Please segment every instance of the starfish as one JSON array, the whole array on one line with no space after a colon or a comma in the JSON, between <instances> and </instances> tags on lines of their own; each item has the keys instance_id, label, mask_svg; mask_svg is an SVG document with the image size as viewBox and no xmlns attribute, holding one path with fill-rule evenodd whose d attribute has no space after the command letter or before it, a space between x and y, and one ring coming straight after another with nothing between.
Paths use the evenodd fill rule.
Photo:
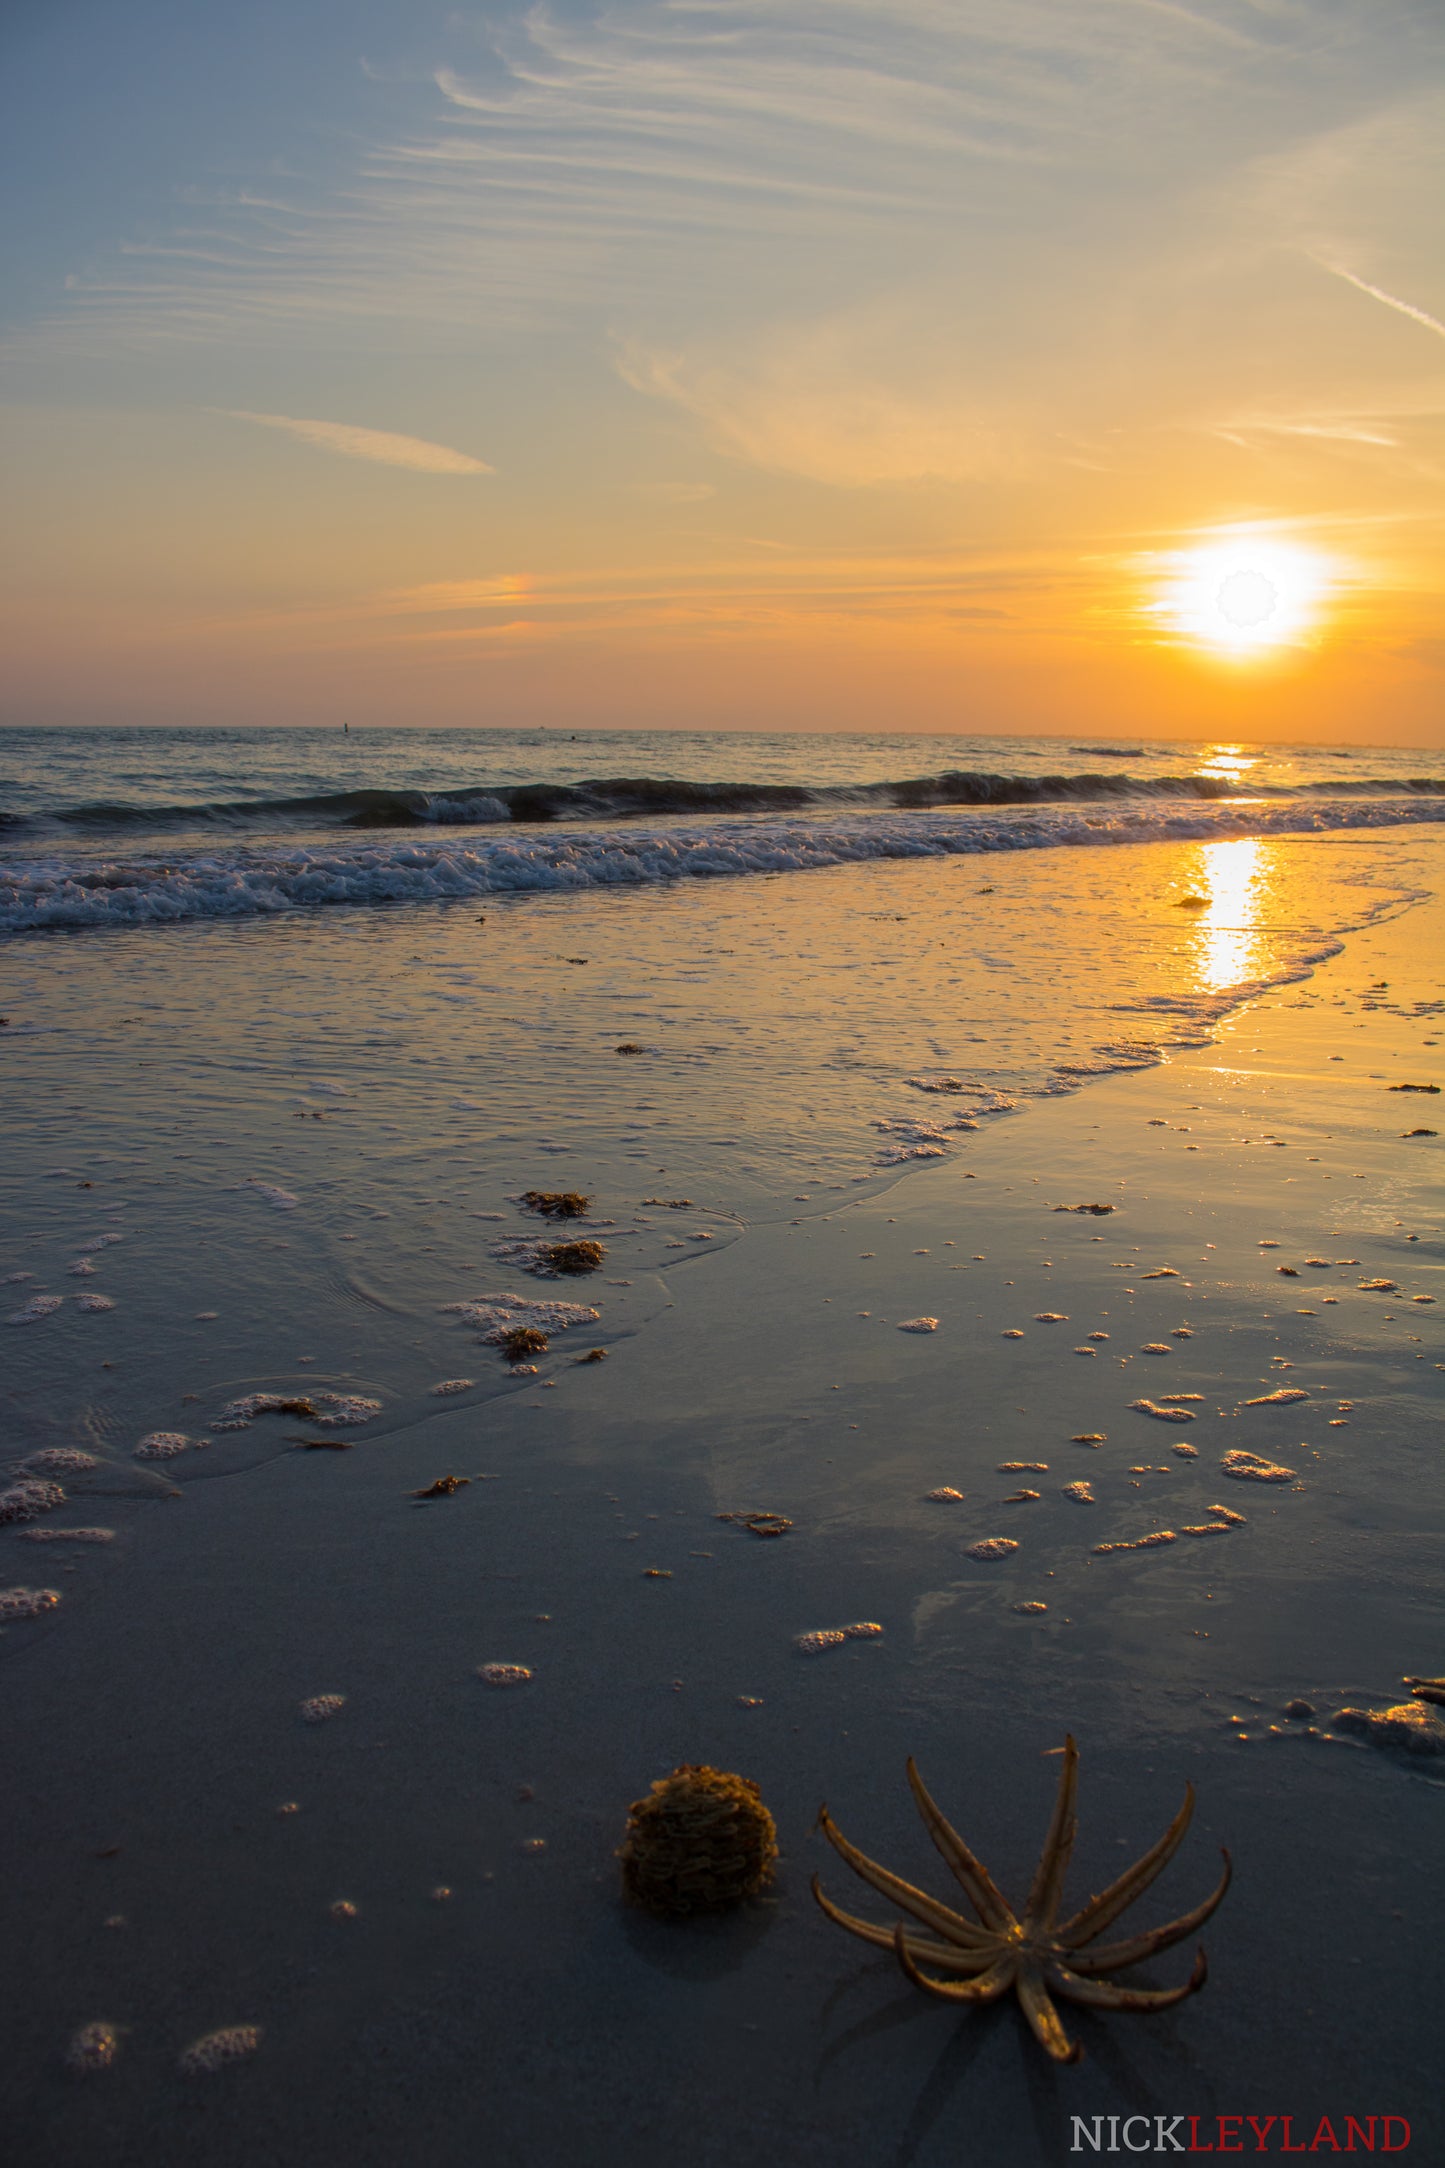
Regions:
<instances>
[{"instance_id":1,"label":"starfish","mask_svg":"<svg viewBox=\"0 0 1445 2168\"><path fill-rule=\"evenodd\" d=\"M907 1764L908 1781L928 1833L971 1901L975 1921L871 1861L843 1836L824 1805L818 1823L833 1848L863 1880L931 1933L927 1936L862 1920L834 1905L814 1876L812 1891L823 1912L840 1927L879 1948L892 1949L908 1979L935 1997L962 2006L984 2005L1015 1989L1033 2034L1054 2061L1077 2062L1083 2051L1065 2032L1052 1996L1094 2008L1150 2013L1178 2004L1204 1986L1208 1971L1202 1946L1184 1986L1160 1991L1109 1984L1104 1975L1142 1962L1187 1937L1213 1914L1229 1886L1232 1866L1226 1849L1221 1882L1201 1904L1164 1926L1101 1946L1090 1946L1160 1874L1184 1840L1194 1809L1194 1788L1187 1784L1183 1804L1159 1840L1112 1884L1061 1925L1057 1917L1076 1830L1077 1747L1071 1735L1065 1741L1058 1796L1023 1915L1017 1914L930 1797L911 1757ZM957 1977L941 1979L921 1970L922 1963Z\"/></svg>"}]
</instances>

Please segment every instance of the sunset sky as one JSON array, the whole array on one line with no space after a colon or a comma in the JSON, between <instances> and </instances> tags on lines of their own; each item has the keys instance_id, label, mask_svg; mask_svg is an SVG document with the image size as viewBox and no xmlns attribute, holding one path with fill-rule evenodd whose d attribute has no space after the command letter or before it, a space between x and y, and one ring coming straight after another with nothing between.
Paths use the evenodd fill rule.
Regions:
<instances>
[{"instance_id":1,"label":"sunset sky","mask_svg":"<svg viewBox=\"0 0 1445 2168\"><path fill-rule=\"evenodd\" d=\"M647 0L447 10L420 0L13 0L0 33L7 197L3 415L11 539L4 605L9 722L438 723L963 730L1445 743L1445 538L1445 14L1437 0Z\"/></svg>"}]
</instances>

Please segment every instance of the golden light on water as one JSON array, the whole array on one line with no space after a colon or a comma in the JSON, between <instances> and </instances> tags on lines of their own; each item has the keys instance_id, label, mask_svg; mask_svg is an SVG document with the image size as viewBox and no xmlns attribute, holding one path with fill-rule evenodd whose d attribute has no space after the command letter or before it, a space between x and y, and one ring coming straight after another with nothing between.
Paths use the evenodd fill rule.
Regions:
<instances>
[{"instance_id":1,"label":"golden light on water","mask_svg":"<svg viewBox=\"0 0 1445 2168\"><path fill-rule=\"evenodd\" d=\"M1318 625L1329 580L1329 567L1324 557L1300 547L1242 533L1174 554L1169 560L1165 582L1148 611L1170 628L1220 652L1244 658L1299 641Z\"/></svg>"},{"instance_id":2,"label":"golden light on water","mask_svg":"<svg viewBox=\"0 0 1445 2168\"><path fill-rule=\"evenodd\" d=\"M1199 945L1194 964L1201 983L1213 992L1260 976L1263 962L1262 915L1268 881L1268 845L1255 838L1241 838L1199 845L1195 861L1185 876L1193 883L1193 893L1206 897L1208 906L1197 914L1192 930Z\"/></svg>"}]
</instances>

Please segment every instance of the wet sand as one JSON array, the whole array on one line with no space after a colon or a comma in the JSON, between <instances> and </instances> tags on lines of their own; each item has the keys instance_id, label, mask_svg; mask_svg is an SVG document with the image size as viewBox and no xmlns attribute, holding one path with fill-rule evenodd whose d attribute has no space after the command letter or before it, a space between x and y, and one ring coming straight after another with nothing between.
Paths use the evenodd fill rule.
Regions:
<instances>
[{"instance_id":1,"label":"wet sand","mask_svg":"<svg viewBox=\"0 0 1445 2168\"><path fill-rule=\"evenodd\" d=\"M1216 1042L1032 1106L889 1186L798 1197L791 1214L670 1253L674 1222L655 1212L606 1362L576 1364L570 1333L534 1377L484 1401L418 1395L449 1376L434 1338L379 1316L374 1376L318 1361L316 1391L390 1392L396 1335L413 1330L415 1392L337 1453L289 1446L311 1423L273 1413L169 1460L106 1449L61 1510L0 1530L1 1582L54 1587L58 1609L6 1629L9 1764L6 2035L0 2113L21 2157L54 2163L599 2161L728 2160L749 2145L787 2162L1042 2165L1067 2155L1072 2114L1256 2115L1409 2117L1415 2158L1441 2154L1430 1988L1441 1946L1436 1852L1445 1768L1328 1734L1334 1709L1399 1700L1401 1675L1441 1672L1442 1215L1435 1097L1390 1087L1441 1082L1438 899L1349 937L1342 955L1225 1021ZM1068 2012L1085 2063L1049 2067L1010 2004L980 2015L944 2010L823 1919L807 1892L814 1870L843 1904L884 1917L812 1828L820 1800L869 1854L944 1893L902 1774L908 1753L1008 1893L1021 1898L1042 1836L1065 1729L1082 1747L1080 1897L1153 1842L1191 1779L1200 1801L1188 1841L1137 1915L1148 1925L1196 1902L1231 1848L1236 1884L1204 1934L1212 1975L1202 1995L1160 2017ZM670 1927L621 1906L614 1857L630 1802L680 1760L706 1760L758 1779L783 1852L774 1892L729 1921ZM248 1359L194 1407L155 1406L185 1436L243 1390L305 1395L304 1367L264 1380ZM253 2026L256 2052L212 2071L176 2067L199 2037ZM97 2020L117 2032L109 2068L67 2069L66 2044ZM29 1537L65 1524L115 1529L93 1552ZM458 1374L492 1363L463 1322L448 1352ZM797 1637L859 1623L883 1628L805 1655ZM765 1542L721 1514L778 1512L789 1531ZM1230 1476L1231 1452L1295 1471L1277 1483ZM1184 1948L1146 1967L1147 1985L1185 1977ZM477 1675L497 1663L532 1673L502 1688ZM448 1496L414 1497L445 1474L471 1478ZM591 1283L521 1286L579 1302Z\"/></svg>"}]
</instances>

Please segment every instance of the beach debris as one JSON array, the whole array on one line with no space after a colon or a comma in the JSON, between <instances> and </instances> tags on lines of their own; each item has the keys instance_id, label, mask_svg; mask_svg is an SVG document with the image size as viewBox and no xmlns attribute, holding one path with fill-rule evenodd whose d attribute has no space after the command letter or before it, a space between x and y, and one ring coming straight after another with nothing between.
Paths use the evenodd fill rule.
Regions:
<instances>
[{"instance_id":1,"label":"beach debris","mask_svg":"<svg viewBox=\"0 0 1445 2168\"><path fill-rule=\"evenodd\" d=\"M1129 1403L1132 1410L1144 1413L1158 1420L1177 1423L1189 1422L1195 1419L1191 1410L1177 1405L1166 1404L1146 1398Z\"/></svg>"},{"instance_id":2,"label":"beach debris","mask_svg":"<svg viewBox=\"0 0 1445 2168\"><path fill-rule=\"evenodd\" d=\"M1017 1540L1004 1537L982 1538L966 1548L965 1555L979 1561L989 1561L1004 1557L1021 1547Z\"/></svg>"},{"instance_id":3,"label":"beach debris","mask_svg":"<svg viewBox=\"0 0 1445 2168\"><path fill-rule=\"evenodd\" d=\"M880 1623L868 1621L861 1621L841 1628L811 1630L795 1637L793 1645L799 1653L807 1655L819 1654L836 1647L851 1639L880 1637L884 1631Z\"/></svg>"},{"instance_id":4,"label":"beach debris","mask_svg":"<svg viewBox=\"0 0 1445 2168\"><path fill-rule=\"evenodd\" d=\"M1007 1461L998 1465L998 1472L1007 1473L1038 1472L1048 1472L1049 1464L1044 1463L1017 1461Z\"/></svg>"},{"instance_id":5,"label":"beach debris","mask_svg":"<svg viewBox=\"0 0 1445 2168\"><path fill-rule=\"evenodd\" d=\"M1068 1321L1067 1315L1063 1313L1043 1312L1045 1313L1035 1313L1035 1322L1064 1322Z\"/></svg>"},{"instance_id":6,"label":"beach debris","mask_svg":"<svg viewBox=\"0 0 1445 2168\"><path fill-rule=\"evenodd\" d=\"M1173 1268L1165 1266L1145 1273L1139 1276L1144 1280L1161 1280L1181 1277L1180 1273Z\"/></svg>"},{"instance_id":7,"label":"beach debris","mask_svg":"<svg viewBox=\"0 0 1445 2168\"><path fill-rule=\"evenodd\" d=\"M617 1055L630 1056L640 1055L649 1050L641 1044L634 1042L624 1042L615 1046L614 1051Z\"/></svg>"},{"instance_id":8,"label":"beach debris","mask_svg":"<svg viewBox=\"0 0 1445 2168\"><path fill-rule=\"evenodd\" d=\"M332 1719L346 1706L346 1697L335 1693L328 1693L309 1698L300 1704L298 1712L305 1723L317 1726Z\"/></svg>"},{"instance_id":9,"label":"beach debris","mask_svg":"<svg viewBox=\"0 0 1445 2168\"><path fill-rule=\"evenodd\" d=\"M945 1485L935 1488L924 1495L928 1502L951 1504L961 1502L964 1498L965 1494L954 1487Z\"/></svg>"},{"instance_id":10,"label":"beach debris","mask_svg":"<svg viewBox=\"0 0 1445 2168\"><path fill-rule=\"evenodd\" d=\"M196 2039L180 2055L178 2067L186 2075L208 2075L247 2059L256 2053L263 2037L263 2028L252 2024L222 2028Z\"/></svg>"},{"instance_id":11,"label":"beach debris","mask_svg":"<svg viewBox=\"0 0 1445 2168\"><path fill-rule=\"evenodd\" d=\"M491 1662L477 1667L477 1676L489 1686L501 1688L515 1687L530 1682L534 1675L530 1667L513 1663Z\"/></svg>"},{"instance_id":12,"label":"beach debris","mask_svg":"<svg viewBox=\"0 0 1445 2168\"><path fill-rule=\"evenodd\" d=\"M755 1781L705 1765L683 1764L652 1784L648 1796L631 1805L623 1842L617 1853L626 1896L661 1917L680 1917L729 1909L761 1891L772 1879L778 1854L775 1825Z\"/></svg>"},{"instance_id":13,"label":"beach debris","mask_svg":"<svg viewBox=\"0 0 1445 2168\"><path fill-rule=\"evenodd\" d=\"M1091 1483L1087 1481L1077 1481L1061 1486L1061 1494L1075 1501L1092 1503L1097 1502Z\"/></svg>"},{"instance_id":14,"label":"beach debris","mask_svg":"<svg viewBox=\"0 0 1445 2168\"><path fill-rule=\"evenodd\" d=\"M1416 1677L1406 1675L1402 1681L1410 1691L1413 1697L1439 1704L1445 1705L1445 1678L1434 1678Z\"/></svg>"},{"instance_id":15,"label":"beach debris","mask_svg":"<svg viewBox=\"0 0 1445 2168\"><path fill-rule=\"evenodd\" d=\"M428 1486L414 1491L410 1495L415 1499L450 1496L470 1483L471 1479L448 1474L438 1478Z\"/></svg>"},{"instance_id":16,"label":"beach debris","mask_svg":"<svg viewBox=\"0 0 1445 2168\"><path fill-rule=\"evenodd\" d=\"M1179 1457L1190 1459L1199 1458L1199 1453L1197 1448L1185 1442L1180 1441L1173 1444L1172 1451Z\"/></svg>"},{"instance_id":17,"label":"beach debris","mask_svg":"<svg viewBox=\"0 0 1445 2168\"><path fill-rule=\"evenodd\" d=\"M694 1208L694 1201L689 1198L672 1198L648 1197L641 1200L641 1205L677 1210Z\"/></svg>"},{"instance_id":18,"label":"beach debris","mask_svg":"<svg viewBox=\"0 0 1445 2168\"><path fill-rule=\"evenodd\" d=\"M1111 1553L1149 1549L1173 1543L1178 1540L1176 1531L1166 1529L1152 1532L1135 1539L1107 1542L1093 1547L1095 1555L1105 1555Z\"/></svg>"},{"instance_id":19,"label":"beach debris","mask_svg":"<svg viewBox=\"0 0 1445 2168\"><path fill-rule=\"evenodd\" d=\"M1152 1355L1170 1355L1173 1351L1167 1343L1148 1343L1141 1346L1140 1352Z\"/></svg>"},{"instance_id":20,"label":"beach debris","mask_svg":"<svg viewBox=\"0 0 1445 2168\"><path fill-rule=\"evenodd\" d=\"M915 1318L898 1322L897 1329L904 1332L915 1333L931 1333L938 1330L939 1321L936 1317L920 1316Z\"/></svg>"},{"instance_id":21,"label":"beach debris","mask_svg":"<svg viewBox=\"0 0 1445 2168\"><path fill-rule=\"evenodd\" d=\"M1181 1339L1188 1339L1194 1336L1193 1328L1185 1326L1172 1328L1171 1337Z\"/></svg>"},{"instance_id":22,"label":"beach debris","mask_svg":"<svg viewBox=\"0 0 1445 2168\"><path fill-rule=\"evenodd\" d=\"M60 1528L28 1528L21 1531L20 1540L32 1542L78 1542L94 1544L108 1543L114 1539L115 1530L101 1527L64 1527Z\"/></svg>"},{"instance_id":23,"label":"beach debris","mask_svg":"<svg viewBox=\"0 0 1445 2168\"><path fill-rule=\"evenodd\" d=\"M255 1393L243 1396L227 1404L207 1428L216 1433L243 1430L259 1415L276 1413L302 1417L324 1428L354 1426L366 1423L381 1410L382 1402L364 1396L319 1391L307 1396Z\"/></svg>"},{"instance_id":24,"label":"beach debris","mask_svg":"<svg viewBox=\"0 0 1445 2168\"><path fill-rule=\"evenodd\" d=\"M1090 1202L1071 1205L1056 1205L1053 1209L1056 1213L1060 1212L1101 1216L1112 1215L1118 1208L1112 1204Z\"/></svg>"},{"instance_id":25,"label":"beach debris","mask_svg":"<svg viewBox=\"0 0 1445 2168\"><path fill-rule=\"evenodd\" d=\"M0 1525L31 1520L66 1503L67 1495L63 1487L52 1481L34 1477L24 1479L0 1492Z\"/></svg>"},{"instance_id":26,"label":"beach debris","mask_svg":"<svg viewBox=\"0 0 1445 2168\"><path fill-rule=\"evenodd\" d=\"M1304 1388L1279 1388L1273 1392L1244 1401L1239 1405L1248 1407L1289 1404L1308 1400L1311 1396Z\"/></svg>"},{"instance_id":27,"label":"beach debris","mask_svg":"<svg viewBox=\"0 0 1445 2168\"><path fill-rule=\"evenodd\" d=\"M1191 894L1176 900L1173 907L1178 909L1199 910L1207 909L1209 905L1209 898L1199 895Z\"/></svg>"},{"instance_id":28,"label":"beach debris","mask_svg":"<svg viewBox=\"0 0 1445 2168\"><path fill-rule=\"evenodd\" d=\"M590 1349L575 1359L580 1364L594 1364L607 1360L609 1356L609 1350L601 1346Z\"/></svg>"},{"instance_id":29,"label":"beach debris","mask_svg":"<svg viewBox=\"0 0 1445 2168\"><path fill-rule=\"evenodd\" d=\"M1338 1710L1330 1719L1331 1730L1362 1737L1370 1744L1383 1749L1397 1749L1413 1756L1433 1756L1445 1754L1445 1723L1421 1700L1414 1699L1379 1711L1348 1707Z\"/></svg>"},{"instance_id":30,"label":"beach debris","mask_svg":"<svg viewBox=\"0 0 1445 2168\"><path fill-rule=\"evenodd\" d=\"M1228 1526L1246 1525L1246 1516L1221 1503L1208 1505L1205 1510Z\"/></svg>"},{"instance_id":31,"label":"beach debris","mask_svg":"<svg viewBox=\"0 0 1445 2168\"><path fill-rule=\"evenodd\" d=\"M1388 1086L1387 1090L1398 1093L1414 1093L1438 1095L1441 1089L1440 1085L1432 1084L1404 1083Z\"/></svg>"},{"instance_id":32,"label":"beach debris","mask_svg":"<svg viewBox=\"0 0 1445 2168\"><path fill-rule=\"evenodd\" d=\"M1107 1441L1107 1434L1101 1433L1082 1433L1078 1434L1072 1434L1070 1442L1078 1443L1096 1447Z\"/></svg>"},{"instance_id":33,"label":"beach debris","mask_svg":"<svg viewBox=\"0 0 1445 2168\"><path fill-rule=\"evenodd\" d=\"M69 2069L80 2074L90 2074L105 2070L112 2066L119 2050L119 2036L116 2028L108 2022L96 2020L82 2026L72 2037L64 2058Z\"/></svg>"},{"instance_id":34,"label":"beach debris","mask_svg":"<svg viewBox=\"0 0 1445 2168\"><path fill-rule=\"evenodd\" d=\"M1361 1281L1358 1285L1360 1291L1371 1291L1394 1292L1398 1291L1396 1282L1385 1278L1376 1278Z\"/></svg>"},{"instance_id":35,"label":"beach debris","mask_svg":"<svg viewBox=\"0 0 1445 2168\"><path fill-rule=\"evenodd\" d=\"M737 1524L753 1535L764 1538L782 1537L794 1525L789 1517L770 1511L751 1510L721 1513L714 1516L718 1521Z\"/></svg>"},{"instance_id":36,"label":"beach debris","mask_svg":"<svg viewBox=\"0 0 1445 2168\"><path fill-rule=\"evenodd\" d=\"M643 1571L643 1577L655 1579L669 1579L673 1577L671 1569L661 1569L654 1567L649 1567Z\"/></svg>"},{"instance_id":37,"label":"beach debris","mask_svg":"<svg viewBox=\"0 0 1445 2168\"><path fill-rule=\"evenodd\" d=\"M520 1362L530 1355L546 1352L549 1346L549 1338L546 1332L534 1326L515 1326L504 1333L499 1343L501 1353L511 1362Z\"/></svg>"},{"instance_id":38,"label":"beach debris","mask_svg":"<svg viewBox=\"0 0 1445 2168\"><path fill-rule=\"evenodd\" d=\"M1109 1333L1104 1331L1094 1331L1086 1336L1091 1342L1100 1343L1107 1342L1111 1337Z\"/></svg>"},{"instance_id":39,"label":"beach debris","mask_svg":"<svg viewBox=\"0 0 1445 2168\"><path fill-rule=\"evenodd\" d=\"M508 1239L495 1244L494 1253L502 1262L515 1265L540 1277L578 1276L588 1274L600 1268L607 1254L605 1246L591 1239L556 1242L534 1239Z\"/></svg>"},{"instance_id":40,"label":"beach debris","mask_svg":"<svg viewBox=\"0 0 1445 2168\"><path fill-rule=\"evenodd\" d=\"M452 1396L474 1388L476 1381L469 1378L453 1378L440 1381L428 1388L432 1395L440 1397Z\"/></svg>"},{"instance_id":41,"label":"beach debris","mask_svg":"<svg viewBox=\"0 0 1445 2168\"><path fill-rule=\"evenodd\" d=\"M1075 1830L1078 1751L1072 1735L1066 1737L1055 1805L1026 1904L1016 1911L931 1798L911 1757L906 1765L909 1786L928 1833L961 1884L977 1918L967 1917L884 1869L845 1839L824 1805L818 1819L823 1835L860 1879L926 1930L927 1938L901 1920L891 1926L874 1925L843 1911L826 1897L815 1875L812 1894L828 1918L861 1940L893 1953L912 1984L949 2003L973 2008L1015 1991L1034 2037L1055 2062L1077 2062L1083 2051L1069 2038L1054 2006L1054 1995L1095 2008L1147 2013L1175 2006L1202 1987L1208 1974L1202 1948L1183 1987L1146 1991L1108 1984L1103 1976L1143 1961L1192 1935L1215 1911L1228 1889L1232 1866L1225 1850L1223 1876L1211 1895L1177 1920L1092 1950L1089 1946L1145 1891L1176 1853L1192 1820L1195 1791L1187 1784L1182 1806L1160 1839L1108 1887L1062 1924L1058 1917Z\"/></svg>"},{"instance_id":42,"label":"beach debris","mask_svg":"<svg viewBox=\"0 0 1445 2168\"><path fill-rule=\"evenodd\" d=\"M1048 1608L1047 1604L1041 1601L1031 1600L1016 1602L1010 1607L1013 1612L1025 1615L1036 1615L1045 1613Z\"/></svg>"},{"instance_id":43,"label":"beach debris","mask_svg":"<svg viewBox=\"0 0 1445 2168\"><path fill-rule=\"evenodd\" d=\"M1076 1346L1073 1351L1077 1356L1085 1356L1093 1359L1097 1357L1097 1349L1090 1346Z\"/></svg>"},{"instance_id":44,"label":"beach debris","mask_svg":"<svg viewBox=\"0 0 1445 2168\"><path fill-rule=\"evenodd\" d=\"M1021 1329L1014 1328L1004 1329L1000 1336L1012 1339L1022 1339L1025 1335Z\"/></svg>"},{"instance_id":45,"label":"beach debris","mask_svg":"<svg viewBox=\"0 0 1445 2168\"><path fill-rule=\"evenodd\" d=\"M340 1437L311 1438L307 1437L295 1437L290 1441L299 1449L344 1452L352 1449L357 1441Z\"/></svg>"},{"instance_id":46,"label":"beach debris","mask_svg":"<svg viewBox=\"0 0 1445 2168\"><path fill-rule=\"evenodd\" d=\"M1002 1502L1007 1503L1038 1501L1042 1495L1038 1490L1029 1488L1022 1488L1004 1497Z\"/></svg>"},{"instance_id":47,"label":"beach debris","mask_svg":"<svg viewBox=\"0 0 1445 2168\"><path fill-rule=\"evenodd\" d=\"M591 1203L591 1196L575 1191L552 1192L530 1189L522 1194L521 1203L529 1211L551 1219L568 1219L585 1215Z\"/></svg>"},{"instance_id":48,"label":"beach debris","mask_svg":"<svg viewBox=\"0 0 1445 2168\"><path fill-rule=\"evenodd\" d=\"M148 1434L140 1440L133 1450L133 1457L145 1460L165 1460L173 1458L189 1449L191 1442L187 1435L179 1432L157 1431Z\"/></svg>"},{"instance_id":49,"label":"beach debris","mask_svg":"<svg viewBox=\"0 0 1445 2168\"><path fill-rule=\"evenodd\" d=\"M1296 1480L1296 1471L1244 1450L1233 1450L1225 1455L1220 1463L1222 1471L1231 1478L1265 1483L1290 1482Z\"/></svg>"},{"instance_id":50,"label":"beach debris","mask_svg":"<svg viewBox=\"0 0 1445 2168\"><path fill-rule=\"evenodd\" d=\"M0 1590L0 1626L35 1617L58 1606L62 1600L60 1592L52 1589L33 1589L21 1586Z\"/></svg>"},{"instance_id":51,"label":"beach debris","mask_svg":"<svg viewBox=\"0 0 1445 2168\"><path fill-rule=\"evenodd\" d=\"M346 1921L359 1917L359 1908L352 1900L339 1899L332 1902L328 1909L331 1917L339 1921Z\"/></svg>"},{"instance_id":52,"label":"beach debris","mask_svg":"<svg viewBox=\"0 0 1445 2168\"><path fill-rule=\"evenodd\" d=\"M18 1310L8 1315L6 1322L12 1325L21 1325L39 1321L61 1309L65 1298L58 1295L40 1293L33 1296Z\"/></svg>"},{"instance_id":53,"label":"beach debris","mask_svg":"<svg viewBox=\"0 0 1445 2168\"><path fill-rule=\"evenodd\" d=\"M1185 1536L1200 1537L1229 1532L1225 1523L1217 1521L1212 1521L1202 1524L1182 1524L1179 1533Z\"/></svg>"}]
</instances>

